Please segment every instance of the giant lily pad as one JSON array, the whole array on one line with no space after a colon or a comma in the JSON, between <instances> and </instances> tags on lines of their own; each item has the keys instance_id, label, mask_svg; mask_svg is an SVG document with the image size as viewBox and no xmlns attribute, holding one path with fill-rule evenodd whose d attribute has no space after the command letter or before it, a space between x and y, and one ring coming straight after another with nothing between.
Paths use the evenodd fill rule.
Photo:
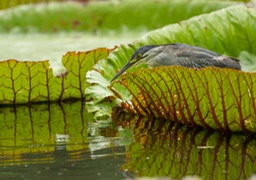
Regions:
<instances>
[{"instance_id":1,"label":"giant lily pad","mask_svg":"<svg viewBox=\"0 0 256 180\"><path fill-rule=\"evenodd\" d=\"M33 4L5 10L0 14L0 32L46 32L79 31L97 34L114 34L123 33L127 34L131 33L143 32L161 27L165 25L183 20L193 16L214 11L235 4L235 2L229 1L221 2L215 1L192 1L187 4L187 0L177 0L173 1L163 0L160 2L153 0L144 1L137 0L131 1L114 2L110 1L104 2L88 2L85 4L68 2L70 3L54 3L35 5ZM0 6L5 6L5 3L1 1ZM12 3L17 5L17 1ZM32 3L34 0L30 0Z\"/></svg>"},{"instance_id":2,"label":"giant lily pad","mask_svg":"<svg viewBox=\"0 0 256 180\"><path fill-rule=\"evenodd\" d=\"M98 61L107 57L111 50L104 48L98 49L86 52L69 52L63 56L63 64L66 68L61 68L53 74L52 70L49 66L48 61L30 62L24 62L13 60L1 61L0 64L1 68L0 77L0 104L28 104L41 102L60 101L70 99L79 99L83 100L84 96L84 90L87 85L85 76L88 70L91 70L92 66Z\"/></svg>"},{"instance_id":3,"label":"giant lily pad","mask_svg":"<svg viewBox=\"0 0 256 180\"><path fill-rule=\"evenodd\" d=\"M219 129L226 132L233 131L256 132L255 91L256 73L246 73L234 70L214 68L207 68L199 70L177 67L160 67L162 68L148 69L127 74L120 83L127 88L133 97L132 104L136 112L140 114L155 118L160 118L191 125L199 125L209 129Z\"/></svg>"},{"instance_id":4,"label":"giant lily pad","mask_svg":"<svg viewBox=\"0 0 256 180\"><path fill-rule=\"evenodd\" d=\"M253 73L239 72L225 69L223 70L208 68L197 72L191 69L176 68L161 68L153 70L148 69L143 71L139 71L131 75L124 75L121 82L122 86L116 81L111 87L114 96L126 101L133 96L133 108L137 107L136 113L151 115L154 117L160 117L188 124L199 124L205 127L220 129L226 131L255 131L255 117L253 116L255 107L254 92L253 82L255 78ZM112 54L108 61L100 62L96 67L104 69L111 64L112 68L104 73L104 77L110 80L114 75L116 71L114 70L122 67L130 57L135 48L147 44L159 44L180 42L200 46L224 54L238 57L243 50L251 54L256 54L255 43L256 36L254 32L256 28L256 13L255 9L242 6L234 6L222 10L192 18L177 24L170 25L158 30L149 33L130 46L122 46ZM243 70L247 70L243 64L256 63L251 59L241 59ZM171 109L162 109L161 103L165 104ZM181 101L175 100L175 95ZM179 109L172 109L172 107L179 107ZM173 110L165 114L164 111ZM94 81L97 86L101 84ZM184 121L180 120L183 115ZM159 77L154 79L155 75ZM154 100L155 104L151 104ZM161 87L163 84L165 88ZM157 93L153 91L156 89Z\"/></svg>"}]
</instances>

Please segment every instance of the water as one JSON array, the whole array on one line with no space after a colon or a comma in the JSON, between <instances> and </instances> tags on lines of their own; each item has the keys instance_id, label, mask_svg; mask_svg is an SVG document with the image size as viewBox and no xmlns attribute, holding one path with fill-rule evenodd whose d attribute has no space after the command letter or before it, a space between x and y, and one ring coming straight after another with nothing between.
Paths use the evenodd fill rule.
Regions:
<instances>
[{"instance_id":1,"label":"water","mask_svg":"<svg viewBox=\"0 0 256 180\"><path fill-rule=\"evenodd\" d=\"M10 157L12 162L4 163L0 169L1 171L1 175L0 179L124 179L123 173L119 170L119 166L124 163L124 147L116 147L115 149L107 148L96 151L92 153L86 148L78 150L73 150L68 151L66 147L62 147L56 146L54 150L50 152L45 152L25 153L21 155L21 157L14 155Z\"/></svg>"},{"instance_id":2,"label":"water","mask_svg":"<svg viewBox=\"0 0 256 180\"><path fill-rule=\"evenodd\" d=\"M81 102L72 103L32 105L34 106L5 107L0 109L0 179L122 179L129 179L137 177L161 177L179 179L186 177L193 179L246 179L252 177L256 172L256 139L254 135L235 134L229 135L216 131L209 131L199 128L187 127L160 119L146 119L119 113L114 114L111 120L95 121L91 114L87 113L85 108Z\"/></svg>"},{"instance_id":3,"label":"water","mask_svg":"<svg viewBox=\"0 0 256 180\"><path fill-rule=\"evenodd\" d=\"M109 137L108 140L102 140L98 142L89 141L89 143L81 143L83 144L75 143L57 143L54 145L33 145L22 147L12 147L14 154L7 156L1 158L1 175L0 179L72 179L94 179L120 179L124 177L122 172L120 170L120 165L124 163L124 154L125 150L124 146L116 144L109 148L109 142L115 141ZM23 152L19 154L19 149L22 148Z\"/></svg>"},{"instance_id":4,"label":"water","mask_svg":"<svg viewBox=\"0 0 256 180\"><path fill-rule=\"evenodd\" d=\"M72 104L63 104L60 106L57 104L46 105L48 104L34 105L32 107L20 106L16 108L10 107L1 108L0 113L0 126L1 130L0 135L0 179L92 179L124 179L126 175L120 170L120 166L124 163L125 157L125 147L132 140L128 137L122 137L123 129L108 121L97 123L92 120L92 116L86 112L80 101Z\"/></svg>"}]
</instances>

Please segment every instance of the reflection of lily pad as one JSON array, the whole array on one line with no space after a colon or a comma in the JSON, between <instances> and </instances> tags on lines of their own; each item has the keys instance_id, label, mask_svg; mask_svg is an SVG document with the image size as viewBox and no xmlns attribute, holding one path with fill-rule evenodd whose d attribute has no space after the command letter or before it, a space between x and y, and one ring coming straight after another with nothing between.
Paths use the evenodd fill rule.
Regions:
<instances>
[{"instance_id":1,"label":"reflection of lily pad","mask_svg":"<svg viewBox=\"0 0 256 180\"><path fill-rule=\"evenodd\" d=\"M136 119L129 122L134 128L134 143L133 143L127 147L126 159L125 163L121 168L139 177L169 177L175 179L182 179L182 177L195 175L203 178L204 179L246 179L256 172L254 167L255 151L254 145L255 143L255 138L246 137L239 135L226 136L217 132L212 132L198 129L186 128L175 123L163 121L162 119L144 119L138 120ZM122 121L123 125L128 122Z\"/></svg>"},{"instance_id":2,"label":"reflection of lily pad","mask_svg":"<svg viewBox=\"0 0 256 180\"><path fill-rule=\"evenodd\" d=\"M1 157L5 157L9 156L12 158L16 157L16 161L21 162L20 156L22 153L37 152L49 152L54 151L54 144L58 143L56 138L58 134L65 136L69 136L70 143L80 143L76 147L72 146L71 148L81 149L85 147L81 144L87 142L88 122L92 122L92 115L85 111L82 102L76 102L71 104L67 103L63 103L61 106L58 104L42 104L34 105L30 107L26 106L19 106L18 108L8 107L2 107L0 115L0 126L1 130L0 134L1 144ZM7 157L2 159L3 161L9 162Z\"/></svg>"}]
</instances>

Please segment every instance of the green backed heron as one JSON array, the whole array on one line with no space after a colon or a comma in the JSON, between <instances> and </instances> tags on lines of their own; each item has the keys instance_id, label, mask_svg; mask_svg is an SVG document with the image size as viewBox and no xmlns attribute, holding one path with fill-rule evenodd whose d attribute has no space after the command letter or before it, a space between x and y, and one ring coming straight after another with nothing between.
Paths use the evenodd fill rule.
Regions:
<instances>
[{"instance_id":1,"label":"green backed heron","mask_svg":"<svg viewBox=\"0 0 256 180\"><path fill-rule=\"evenodd\" d=\"M176 44L153 45L149 45L143 46L137 49L131 57L127 64L114 76L111 82L117 78L129 68L134 65L142 63L147 63L148 67L167 66L182 66L190 68L194 68L198 69L210 66L222 68L230 68L234 69L241 70L241 66L238 59L218 54L209 50L204 49L199 47L176 43Z\"/></svg>"}]
</instances>

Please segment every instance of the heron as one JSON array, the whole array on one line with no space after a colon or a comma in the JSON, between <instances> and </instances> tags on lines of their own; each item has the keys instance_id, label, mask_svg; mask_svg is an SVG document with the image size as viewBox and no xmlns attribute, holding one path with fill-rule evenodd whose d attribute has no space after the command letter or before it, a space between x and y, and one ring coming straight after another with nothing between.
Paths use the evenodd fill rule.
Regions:
<instances>
[{"instance_id":1,"label":"heron","mask_svg":"<svg viewBox=\"0 0 256 180\"><path fill-rule=\"evenodd\" d=\"M131 57L126 65L115 75L111 81L112 82L122 74L129 68L135 65L141 64L142 63L146 63L148 67L153 68L159 66L183 66L189 68L193 68L198 69L210 66L214 67L225 68L229 68L239 70L241 70L241 66L239 60L233 57L225 56L209 50L199 47L186 44L175 43L175 44L150 45L146 45L139 48L135 51Z\"/></svg>"}]
</instances>

